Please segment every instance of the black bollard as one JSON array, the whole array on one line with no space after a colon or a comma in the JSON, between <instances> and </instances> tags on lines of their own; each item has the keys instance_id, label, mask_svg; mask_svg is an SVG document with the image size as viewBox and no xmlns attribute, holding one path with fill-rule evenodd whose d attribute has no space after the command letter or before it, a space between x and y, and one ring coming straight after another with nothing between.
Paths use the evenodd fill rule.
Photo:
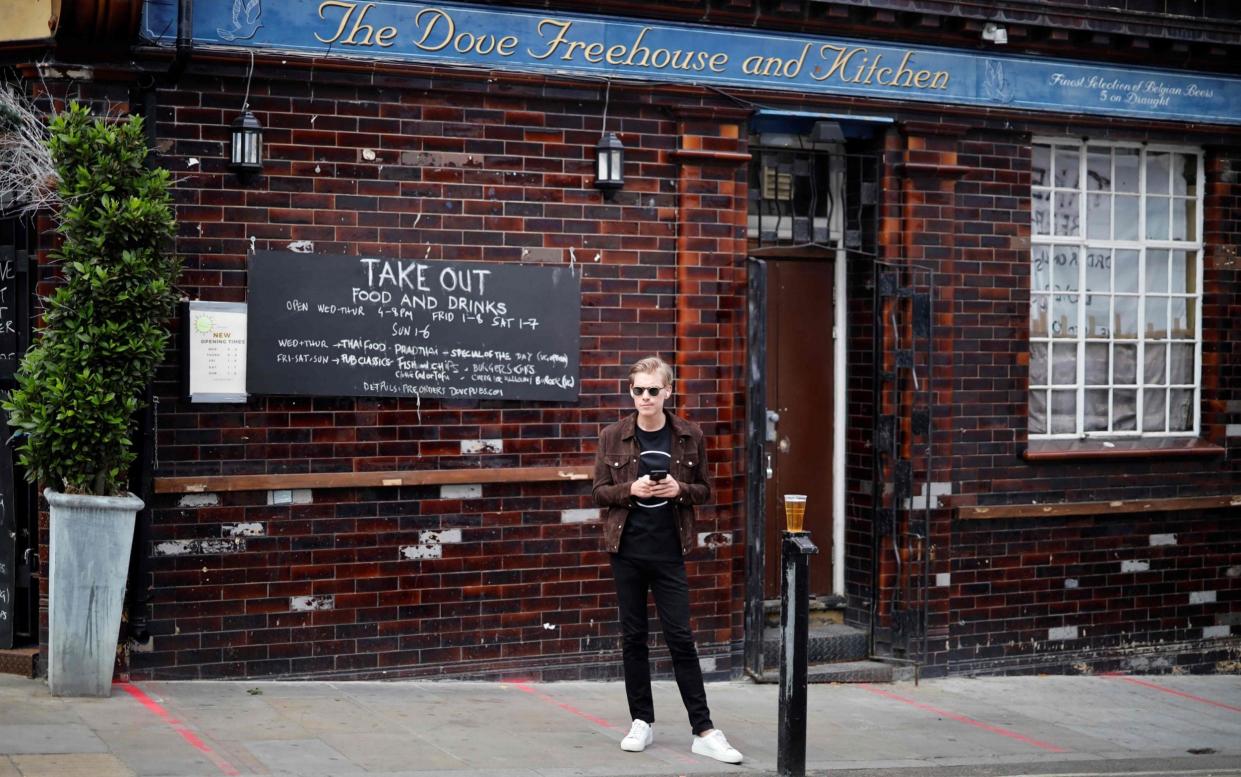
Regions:
<instances>
[{"instance_id":1,"label":"black bollard","mask_svg":"<svg viewBox=\"0 0 1241 777\"><path fill-rule=\"evenodd\" d=\"M781 584L781 647L777 771L780 777L805 777L807 714L808 615L809 581L808 557L818 553L818 548L811 542L808 533L784 531L782 543Z\"/></svg>"}]
</instances>

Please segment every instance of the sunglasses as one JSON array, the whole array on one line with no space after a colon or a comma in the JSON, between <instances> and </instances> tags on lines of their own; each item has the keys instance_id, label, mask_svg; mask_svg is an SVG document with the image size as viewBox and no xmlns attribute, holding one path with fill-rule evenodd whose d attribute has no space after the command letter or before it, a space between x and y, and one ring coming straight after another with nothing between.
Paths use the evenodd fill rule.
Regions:
<instances>
[{"instance_id":1,"label":"sunglasses","mask_svg":"<svg viewBox=\"0 0 1241 777\"><path fill-rule=\"evenodd\" d=\"M665 388L661 387L649 387L631 386L631 394L635 397L641 397L644 392L650 397L656 397Z\"/></svg>"}]
</instances>

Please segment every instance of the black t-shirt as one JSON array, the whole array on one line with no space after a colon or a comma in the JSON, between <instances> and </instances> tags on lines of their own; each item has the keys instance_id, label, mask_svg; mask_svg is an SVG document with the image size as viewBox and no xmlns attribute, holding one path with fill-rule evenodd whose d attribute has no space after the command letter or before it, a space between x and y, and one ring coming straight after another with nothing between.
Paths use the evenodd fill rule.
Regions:
<instances>
[{"instance_id":1,"label":"black t-shirt","mask_svg":"<svg viewBox=\"0 0 1241 777\"><path fill-rule=\"evenodd\" d=\"M631 508L627 517L620 544L620 555L636 559L677 560L682 557L675 507L672 501L658 498L637 501L637 507ZM670 472L672 432L670 423L666 422L660 430L648 432L636 427L636 438L640 450L638 476L640 477L658 469Z\"/></svg>"}]
</instances>

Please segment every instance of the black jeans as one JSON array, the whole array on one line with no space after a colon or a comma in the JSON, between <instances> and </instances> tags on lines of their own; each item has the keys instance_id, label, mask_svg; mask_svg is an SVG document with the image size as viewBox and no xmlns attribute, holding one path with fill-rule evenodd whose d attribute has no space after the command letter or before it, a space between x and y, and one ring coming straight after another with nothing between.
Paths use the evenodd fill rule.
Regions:
<instances>
[{"instance_id":1,"label":"black jeans","mask_svg":"<svg viewBox=\"0 0 1241 777\"><path fill-rule=\"evenodd\" d=\"M663 561L629 559L612 553L611 562L616 586L623 639L623 660L626 690L631 718L651 723L655 721L651 687L648 640L647 592L652 591L665 640L670 652L675 676L694 735L713 728L707 703L700 665L689 624L689 593L687 575L683 560Z\"/></svg>"}]
</instances>

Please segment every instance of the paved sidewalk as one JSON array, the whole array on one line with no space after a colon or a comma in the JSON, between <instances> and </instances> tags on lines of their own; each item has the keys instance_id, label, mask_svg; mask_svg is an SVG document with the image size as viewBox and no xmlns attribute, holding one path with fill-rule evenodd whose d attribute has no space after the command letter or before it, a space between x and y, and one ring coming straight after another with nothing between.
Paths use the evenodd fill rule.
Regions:
<instances>
[{"instance_id":1,"label":"paved sidewalk","mask_svg":"<svg viewBox=\"0 0 1241 777\"><path fill-rule=\"evenodd\" d=\"M221 775L296 775L302 777L535 777L671 775L773 775L776 765L776 686L738 682L708 685L714 721L747 757L742 766L727 766L690 754L688 725L674 683L656 683L656 743L642 755L621 752L617 743L629 726L620 683L308 682L147 682L116 685L111 699L52 699L43 682L0 676L0 775L63 777L217 777ZM1040 677L937 680L889 685L811 685L808 766L813 773L859 770L859 775L939 776L1136 773L1146 775L1241 775L1241 676L1162 676L1154 677Z\"/></svg>"}]
</instances>

